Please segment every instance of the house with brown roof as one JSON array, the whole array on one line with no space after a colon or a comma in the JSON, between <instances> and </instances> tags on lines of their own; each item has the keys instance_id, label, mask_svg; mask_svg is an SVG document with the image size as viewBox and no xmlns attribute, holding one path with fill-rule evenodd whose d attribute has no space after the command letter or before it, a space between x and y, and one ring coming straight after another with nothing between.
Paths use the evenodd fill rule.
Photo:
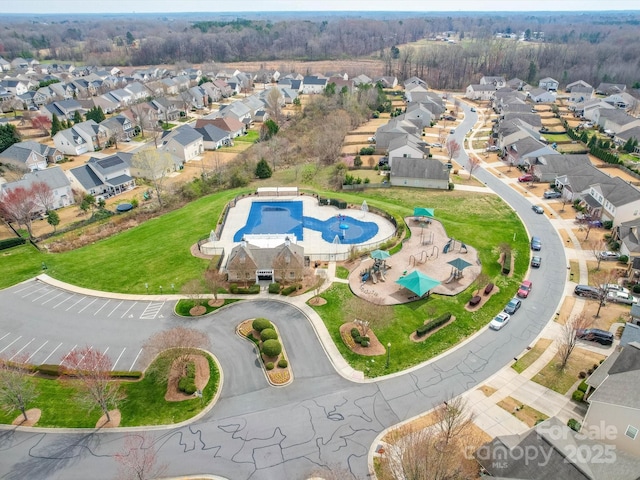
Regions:
<instances>
[{"instance_id":1,"label":"house with brown roof","mask_svg":"<svg viewBox=\"0 0 640 480\"><path fill-rule=\"evenodd\" d=\"M213 125L229 133L232 139L245 134L245 125L241 122L234 118L230 116L231 117L217 118L204 118L196 120L195 128L201 128L208 124Z\"/></svg>"},{"instance_id":2,"label":"house with brown roof","mask_svg":"<svg viewBox=\"0 0 640 480\"><path fill-rule=\"evenodd\" d=\"M253 284L261 280L269 280L273 282L290 283L300 281L303 277L305 265L304 250L301 246L290 242L286 237L284 242L275 246L266 246L262 247L245 241L233 248L229 255L225 268L230 282L243 282L247 284Z\"/></svg>"}]
</instances>

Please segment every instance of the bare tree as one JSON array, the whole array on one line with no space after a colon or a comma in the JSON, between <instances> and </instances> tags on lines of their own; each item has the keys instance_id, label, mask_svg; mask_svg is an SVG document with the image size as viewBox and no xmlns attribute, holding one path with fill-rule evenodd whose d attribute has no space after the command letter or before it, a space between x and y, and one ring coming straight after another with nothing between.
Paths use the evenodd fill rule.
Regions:
<instances>
[{"instance_id":1,"label":"bare tree","mask_svg":"<svg viewBox=\"0 0 640 480\"><path fill-rule=\"evenodd\" d=\"M14 410L19 410L22 414L26 422L28 420L26 412L29 404L39 395L35 384L30 377L30 373L27 367L26 363L28 355L24 354L12 361L5 359L0 359L0 405L5 411L10 412Z\"/></svg>"},{"instance_id":2,"label":"bare tree","mask_svg":"<svg viewBox=\"0 0 640 480\"><path fill-rule=\"evenodd\" d=\"M459 143L454 138L450 138L447 142L446 144L446 148L449 156L449 162L453 159L458 159L456 158L460 155L461 147Z\"/></svg>"},{"instance_id":3,"label":"bare tree","mask_svg":"<svg viewBox=\"0 0 640 480\"><path fill-rule=\"evenodd\" d=\"M269 115L276 123L276 124L280 125L281 121L282 111L282 105L283 99L281 91L277 88L273 87L268 92L265 99L267 107L267 111Z\"/></svg>"},{"instance_id":4,"label":"bare tree","mask_svg":"<svg viewBox=\"0 0 640 480\"><path fill-rule=\"evenodd\" d=\"M48 211L53 209L54 201L54 196L53 192L51 188L47 183L43 182L34 182L30 189L36 204L44 209L44 211Z\"/></svg>"},{"instance_id":5,"label":"bare tree","mask_svg":"<svg viewBox=\"0 0 640 480\"><path fill-rule=\"evenodd\" d=\"M70 376L74 378L79 402L91 410L98 406L106 417L107 421L111 420L109 410L117 407L119 401L124 398L123 394L118 383L113 380L111 376L112 364L111 359L104 353L91 347L75 348L63 358L61 364Z\"/></svg>"},{"instance_id":6,"label":"bare tree","mask_svg":"<svg viewBox=\"0 0 640 480\"><path fill-rule=\"evenodd\" d=\"M473 171L477 168L480 163L480 160L476 157L472 155L473 156L469 156L468 160L469 178L471 178Z\"/></svg>"},{"instance_id":7,"label":"bare tree","mask_svg":"<svg viewBox=\"0 0 640 480\"><path fill-rule=\"evenodd\" d=\"M158 332L151 337L145 344L143 349L145 362L149 363L157 356L161 354L165 355L170 359L172 364L177 368L183 368L188 361L189 357L193 353L195 349L210 349L210 344L209 339L205 333L194 329L183 327L176 327L171 329ZM170 374L170 369L165 371L155 370L156 377L159 382L166 382Z\"/></svg>"},{"instance_id":8,"label":"bare tree","mask_svg":"<svg viewBox=\"0 0 640 480\"><path fill-rule=\"evenodd\" d=\"M140 127L140 134L143 139L145 135L145 130L154 130L157 125L157 121L155 118L154 112L148 103L144 102L132 105L130 108L134 116L136 126Z\"/></svg>"},{"instance_id":9,"label":"bare tree","mask_svg":"<svg viewBox=\"0 0 640 480\"><path fill-rule=\"evenodd\" d=\"M175 165L170 153L166 151L150 148L145 148L135 153L131 159L132 167L137 171L137 175L146 178L150 180L156 193L156 197L159 205L162 209L165 187L165 182L169 173L174 170Z\"/></svg>"},{"instance_id":10,"label":"bare tree","mask_svg":"<svg viewBox=\"0 0 640 480\"><path fill-rule=\"evenodd\" d=\"M561 329L561 332L556 340L558 348L557 351L557 355L559 359L558 368L559 370L563 370L566 366L572 353L576 346L578 338L578 330L587 328L589 324L585 315L581 313L567 320Z\"/></svg>"},{"instance_id":11,"label":"bare tree","mask_svg":"<svg viewBox=\"0 0 640 480\"><path fill-rule=\"evenodd\" d=\"M217 269L213 268L210 268L205 271L204 275L204 279L206 287L211 291L214 296L214 298L217 302L218 296L218 290L226 282L225 275Z\"/></svg>"},{"instance_id":12,"label":"bare tree","mask_svg":"<svg viewBox=\"0 0 640 480\"><path fill-rule=\"evenodd\" d=\"M34 115L30 120L33 128L42 130L43 134L49 135L51 128L51 120L47 116L43 115Z\"/></svg>"},{"instance_id":13,"label":"bare tree","mask_svg":"<svg viewBox=\"0 0 640 480\"><path fill-rule=\"evenodd\" d=\"M606 304L607 298L609 292L607 286L609 284L617 284L618 277L614 270L604 270L602 271L598 271L591 275L590 279L594 288L596 289L597 293L598 308L594 318L598 318L602 307Z\"/></svg>"},{"instance_id":14,"label":"bare tree","mask_svg":"<svg viewBox=\"0 0 640 480\"><path fill-rule=\"evenodd\" d=\"M202 280L198 279L193 279L184 284L180 291L189 298L193 302L195 306L201 305L204 292L203 284Z\"/></svg>"},{"instance_id":15,"label":"bare tree","mask_svg":"<svg viewBox=\"0 0 640 480\"><path fill-rule=\"evenodd\" d=\"M125 437L124 444L122 451L116 454L115 458L118 463L118 480L149 480L159 478L163 476L168 468L168 464L159 462L160 458L153 444L152 438L146 433L138 433L136 434L129 434Z\"/></svg>"},{"instance_id":16,"label":"bare tree","mask_svg":"<svg viewBox=\"0 0 640 480\"><path fill-rule=\"evenodd\" d=\"M447 446L454 440L464 433L465 430L470 426L473 421L474 416L468 408L466 400L459 396L445 401L435 409L435 414L437 421L436 425L440 432L441 436L441 440Z\"/></svg>"},{"instance_id":17,"label":"bare tree","mask_svg":"<svg viewBox=\"0 0 640 480\"><path fill-rule=\"evenodd\" d=\"M600 240L594 240L589 242L589 249L597 263L596 270L600 271L600 267L602 259L601 254L604 249L604 241Z\"/></svg>"},{"instance_id":18,"label":"bare tree","mask_svg":"<svg viewBox=\"0 0 640 480\"><path fill-rule=\"evenodd\" d=\"M389 306L385 306L380 298L376 298L371 301L365 300L359 297L353 297L347 303L344 309L346 321L353 321L356 319L361 321L362 333L365 337L370 328L374 330L388 326L393 319L393 309Z\"/></svg>"}]
</instances>

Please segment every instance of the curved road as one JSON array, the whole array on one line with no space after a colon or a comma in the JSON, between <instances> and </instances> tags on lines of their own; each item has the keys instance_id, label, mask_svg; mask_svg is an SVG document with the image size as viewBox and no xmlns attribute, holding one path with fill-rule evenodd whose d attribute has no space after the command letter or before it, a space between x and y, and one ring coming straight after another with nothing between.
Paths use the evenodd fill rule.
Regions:
<instances>
[{"instance_id":1,"label":"curved road","mask_svg":"<svg viewBox=\"0 0 640 480\"><path fill-rule=\"evenodd\" d=\"M298 479L336 469L342 478L366 479L368 450L378 433L391 425L424 412L451 395L457 395L487 379L530 345L554 314L562 298L566 277L566 260L562 242L545 216L533 214L530 203L508 186L479 167L474 174L516 210L529 230L543 239L542 267L529 273L535 288L506 329L496 332L485 329L465 343L433 361L405 373L367 383L353 383L336 374L306 316L296 306L268 299L235 303L196 323L197 327L208 333L224 373L224 384L219 401L206 415L187 426L164 429L147 429L153 444L143 446L157 449L160 460L168 464L167 475L214 474L233 479ZM0 352L28 351L41 362L46 354L49 363L57 363L74 344L110 348L109 354L118 359L118 370L141 366L140 345L154 332L181 323L171 312L171 305L144 300L124 301L77 296L32 280L0 292ZM0 479L48 478L71 479L114 478L118 465L113 456L122 450L125 431L64 431L31 429L7 429L0 431ZM294 382L285 388L273 388L267 384L252 346L233 332L240 321L261 315L277 322L294 372ZM474 114L464 105L466 116L454 135L461 137L474 126Z\"/></svg>"}]
</instances>

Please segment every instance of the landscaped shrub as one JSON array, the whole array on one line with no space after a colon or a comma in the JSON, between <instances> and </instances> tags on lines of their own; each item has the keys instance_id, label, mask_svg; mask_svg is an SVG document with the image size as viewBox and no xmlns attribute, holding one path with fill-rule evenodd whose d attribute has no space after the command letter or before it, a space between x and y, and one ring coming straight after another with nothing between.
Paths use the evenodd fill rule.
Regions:
<instances>
[{"instance_id":1,"label":"landscaped shrub","mask_svg":"<svg viewBox=\"0 0 640 480\"><path fill-rule=\"evenodd\" d=\"M360 338L360 342L359 342L361 345L366 342L368 345L370 342L370 338L367 336L361 336Z\"/></svg>"},{"instance_id":2,"label":"landscaped shrub","mask_svg":"<svg viewBox=\"0 0 640 480\"><path fill-rule=\"evenodd\" d=\"M178 385L178 389L183 392L190 395L194 393L197 389L195 384L195 380L196 368L194 362L189 362L186 366L186 374L179 379Z\"/></svg>"},{"instance_id":3,"label":"landscaped shrub","mask_svg":"<svg viewBox=\"0 0 640 480\"><path fill-rule=\"evenodd\" d=\"M511 263L511 253L512 252L509 251L505 252L502 270L503 275L507 275L510 273Z\"/></svg>"},{"instance_id":4,"label":"landscaped shrub","mask_svg":"<svg viewBox=\"0 0 640 480\"><path fill-rule=\"evenodd\" d=\"M278 367L283 368L287 368L288 366L288 362L287 360L283 358L278 361Z\"/></svg>"},{"instance_id":5,"label":"landscaped shrub","mask_svg":"<svg viewBox=\"0 0 640 480\"><path fill-rule=\"evenodd\" d=\"M620 255L620 257L618 259L619 262L625 264L627 264L629 260L629 257L626 255Z\"/></svg>"},{"instance_id":6,"label":"landscaped shrub","mask_svg":"<svg viewBox=\"0 0 640 480\"><path fill-rule=\"evenodd\" d=\"M272 294L278 294L280 291L280 284L276 282L274 283L270 283L268 287L268 292Z\"/></svg>"},{"instance_id":7,"label":"landscaped shrub","mask_svg":"<svg viewBox=\"0 0 640 480\"><path fill-rule=\"evenodd\" d=\"M572 399L577 402L582 402L584 398L584 392L583 392L579 390L575 390L572 395Z\"/></svg>"},{"instance_id":8,"label":"landscaped shrub","mask_svg":"<svg viewBox=\"0 0 640 480\"><path fill-rule=\"evenodd\" d=\"M279 341L274 339L266 340L262 345L262 350L263 354L267 357L275 357L280 354L282 350L282 346Z\"/></svg>"},{"instance_id":9,"label":"landscaped shrub","mask_svg":"<svg viewBox=\"0 0 640 480\"><path fill-rule=\"evenodd\" d=\"M37 372L46 375L54 376L58 376L64 373L64 368L59 365L55 364L42 364L37 367Z\"/></svg>"},{"instance_id":10,"label":"landscaped shrub","mask_svg":"<svg viewBox=\"0 0 640 480\"><path fill-rule=\"evenodd\" d=\"M580 371L578 375L580 379L583 379L587 377L587 373L584 371Z\"/></svg>"},{"instance_id":11,"label":"landscaped shrub","mask_svg":"<svg viewBox=\"0 0 640 480\"><path fill-rule=\"evenodd\" d=\"M260 285L258 284L251 285L251 286L247 288L243 287L238 287L238 285L234 283L230 285L230 289L231 293L238 294L256 294L260 292Z\"/></svg>"},{"instance_id":12,"label":"landscaped shrub","mask_svg":"<svg viewBox=\"0 0 640 480\"><path fill-rule=\"evenodd\" d=\"M260 332L265 329L271 329L274 327L273 326L269 320L265 318L260 317L253 320L252 324L252 328L257 331Z\"/></svg>"},{"instance_id":13,"label":"landscaped shrub","mask_svg":"<svg viewBox=\"0 0 640 480\"><path fill-rule=\"evenodd\" d=\"M369 347L370 343L370 342L371 341L361 340L360 344L361 346L367 348L365 347Z\"/></svg>"},{"instance_id":14,"label":"landscaped shrub","mask_svg":"<svg viewBox=\"0 0 640 480\"><path fill-rule=\"evenodd\" d=\"M267 328L261 331L261 335L260 337L262 341L264 341L272 339L277 339L278 335L274 328Z\"/></svg>"},{"instance_id":15,"label":"landscaped shrub","mask_svg":"<svg viewBox=\"0 0 640 480\"><path fill-rule=\"evenodd\" d=\"M356 339L355 338L360 336L360 333L358 329L359 328L352 328L350 332L352 338Z\"/></svg>"},{"instance_id":16,"label":"landscaped shrub","mask_svg":"<svg viewBox=\"0 0 640 480\"><path fill-rule=\"evenodd\" d=\"M572 418L567 422L567 426L573 430L577 432L579 432L581 427L581 423L576 420Z\"/></svg>"},{"instance_id":17,"label":"landscaped shrub","mask_svg":"<svg viewBox=\"0 0 640 480\"><path fill-rule=\"evenodd\" d=\"M5 240L0 240L0 250L11 248L26 243L25 239L21 237L13 237L15 238L3 239Z\"/></svg>"},{"instance_id":18,"label":"landscaped shrub","mask_svg":"<svg viewBox=\"0 0 640 480\"><path fill-rule=\"evenodd\" d=\"M449 321L452 315L450 312L448 312L435 319L430 321L419 327L416 331L416 336L420 337L423 336L430 331L440 326Z\"/></svg>"},{"instance_id":19,"label":"landscaped shrub","mask_svg":"<svg viewBox=\"0 0 640 480\"><path fill-rule=\"evenodd\" d=\"M273 362L269 362L265 364L265 368L268 370L273 370L274 368L274 364Z\"/></svg>"},{"instance_id":20,"label":"landscaped shrub","mask_svg":"<svg viewBox=\"0 0 640 480\"><path fill-rule=\"evenodd\" d=\"M588 386L585 381L582 381L577 388L580 391L586 393Z\"/></svg>"},{"instance_id":21,"label":"landscaped shrub","mask_svg":"<svg viewBox=\"0 0 640 480\"><path fill-rule=\"evenodd\" d=\"M110 376L114 378L133 379L138 379L142 377L142 372L140 371L112 371L111 373L110 371Z\"/></svg>"},{"instance_id":22,"label":"landscaped shrub","mask_svg":"<svg viewBox=\"0 0 640 480\"><path fill-rule=\"evenodd\" d=\"M281 292L281 295L288 295L292 293L298 289L298 285L290 285L290 286L283 288Z\"/></svg>"}]
</instances>

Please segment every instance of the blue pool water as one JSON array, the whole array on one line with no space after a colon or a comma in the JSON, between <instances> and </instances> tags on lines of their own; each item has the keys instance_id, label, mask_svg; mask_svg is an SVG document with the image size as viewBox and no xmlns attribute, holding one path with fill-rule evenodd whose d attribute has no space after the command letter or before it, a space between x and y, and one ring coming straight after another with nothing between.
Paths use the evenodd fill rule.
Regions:
<instances>
[{"instance_id":1,"label":"blue pool water","mask_svg":"<svg viewBox=\"0 0 640 480\"><path fill-rule=\"evenodd\" d=\"M332 243L337 235L341 243L350 244L363 243L374 237L378 232L378 225L373 222L366 222L347 216L337 215L325 221L303 215L303 203L298 201L272 202L253 201L246 224L234 234L234 241L239 242L245 234L294 234L298 240L303 241L303 228L320 231L323 239L327 242Z\"/></svg>"}]
</instances>

